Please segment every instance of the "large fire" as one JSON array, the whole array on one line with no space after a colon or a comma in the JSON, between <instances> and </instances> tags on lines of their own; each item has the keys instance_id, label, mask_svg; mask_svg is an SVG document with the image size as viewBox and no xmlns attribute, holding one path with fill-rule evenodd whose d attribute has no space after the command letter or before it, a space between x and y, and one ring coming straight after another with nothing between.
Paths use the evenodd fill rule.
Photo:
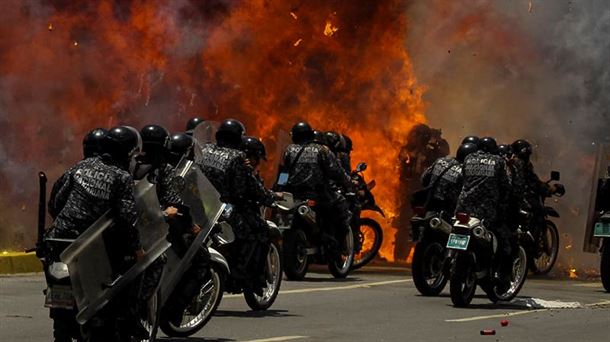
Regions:
<instances>
[{"instance_id":1,"label":"large fire","mask_svg":"<svg viewBox=\"0 0 610 342\"><path fill-rule=\"evenodd\" d=\"M403 0L371 1L278 1L261 0L239 1L117 1L71 2L58 0L38 3L14 0L4 11L0 25L0 76L10 82L10 94L4 99L11 121L2 120L2 130L28 134L30 138L8 136L15 141L4 145L6 157L12 164L1 166L0 173L7 177L23 172L21 164L48 170L54 177L79 157L81 134L93 127L126 123L136 126L148 123L160 123L179 131L188 118L198 115L210 120L234 117L245 122L249 133L263 137L270 151L278 150L280 130L287 131L296 120L307 120L317 128L348 133L354 142L353 162L368 162L367 180L376 179L378 185L374 191L380 205L391 218L397 214L398 197L397 155L410 127L424 120L423 89L416 83L405 43L407 24ZM392 261L394 231L384 220L386 234L381 256ZM32 199L36 189L32 187L19 200ZM33 232L34 222L20 222L28 225Z\"/></svg>"}]
</instances>

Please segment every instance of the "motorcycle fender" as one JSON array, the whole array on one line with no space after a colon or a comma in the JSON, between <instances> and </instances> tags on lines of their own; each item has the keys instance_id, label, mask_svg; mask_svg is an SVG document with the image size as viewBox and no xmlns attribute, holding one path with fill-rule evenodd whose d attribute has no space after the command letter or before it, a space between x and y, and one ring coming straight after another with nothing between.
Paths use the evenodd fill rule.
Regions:
<instances>
[{"instance_id":1,"label":"motorcycle fender","mask_svg":"<svg viewBox=\"0 0 610 342\"><path fill-rule=\"evenodd\" d=\"M282 232L278 226L273 222L271 221L267 221L267 223L269 227L269 234L272 241L275 241L281 244L282 240Z\"/></svg>"},{"instance_id":2,"label":"motorcycle fender","mask_svg":"<svg viewBox=\"0 0 610 342\"><path fill-rule=\"evenodd\" d=\"M558 218L561 216L559 214L554 208L550 207L545 207L545 211L548 216Z\"/></svg>"},{"instance_id":3,"label":"motorcycle fender","mask_svg":"<svg viewBox=\"0 0 610 342\"><path fill-rule=\"evenodd\" d=\"M230 274L230 268L228 262L224 256L219 252L213 248L209 246L208 250L210 254L210 261L220 266L226 273L226 274Z\"/></svg>"},{"instance_id":4,"label":"motorcycle fender","mask_svg":"<svg viewBox=\"0 0 610 342\"><path fill-rule=\"evenodd\" d=\"M386 217L384 212L378 205L374 205L371 209L373 211L377 212L383 216L381 217Z\"/></svg>"}]
</instances>

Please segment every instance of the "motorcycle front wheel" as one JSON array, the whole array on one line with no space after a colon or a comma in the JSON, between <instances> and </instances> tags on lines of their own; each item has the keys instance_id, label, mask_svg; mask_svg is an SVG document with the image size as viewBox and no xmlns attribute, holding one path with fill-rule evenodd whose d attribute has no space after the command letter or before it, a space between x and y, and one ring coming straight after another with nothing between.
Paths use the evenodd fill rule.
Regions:
<instances>
[{"instance_id":1,"label":"motorcycle front wheel","mask_svg":"<svg viewBox=\"0 0 610 342\"><path fill-rule=\"evenodd\" d=\"M354 259L354 238L351 227L350 227L344 237L340 245L340 251L331 252L328 265L330 273L337 279L343 279L347 277L351 271Z\"/></svg>"},{"instance_id":2,"label":"motorcycle front wheel","mask_svg":"<svg viewBox=\"0 0 610 342\"><path fill-rule=\"evenodd\" d=\"M455 264L450 277L450 294L453 305L457 307L467 307L471 302L475 295L477 284L476 274L472 260L468 254L460 253L456 257Z\"/></svg>"},{"instance_id":3,"label":"motorcycle front wheel","mask_svg":"<svg viewBox=\"0 0 610 342\"><path fill-rule=\"evenodd\" d=\"M280 289L282 278L281 248L278 242L274 241L270 243L268 255L267 255L265 268L266 286L263 290L263 295L259 296L250 289L246 289L244 292L244 296L247 303L250 308L255 311L261 311L266 310L273 305Z\"/></svg>"},{"instance_id":4,"label":"motorcycle front wheel","mask_svg":"<svg viewBox=\"0 0 610 342\"><path fill-rule=\"evenodd\" d=\"M601 278L604 289L608 292L610 292L610 238L604 238L603 241L601 258L600 269Z\"/></svg>"},{"instance_id":5,"label":"motorcycle front wheel","mask_svg":"<svg viewBox=\"0 0 610 342\"><path fill-rule=\"evenodd\" d=\"M546 275L551 271L557 259L559 250L559 235L558 230L554 223L547 220L544 231L540 235L539 239L536 244L537 253L530 256L529 265L530 269L537 275Z\"/></svg>"},{"instance_id":6,"label":"motorcycle front wheel","mask_svg":"<svg viewBox=\"0 0 610 342\"><path fill-rule=\"evenodd\" d=\"M209 277L207 277L200 289L199 293L185 310L180 324L177 326L168 319L164 317L160 320L160 328L168 337L189 337L196 333L206 325L216 311L222 299L224 291L224 274L212 266L209 270Z\"/></svg>"},{"instance_id":7,"label":"motorcycle front wheel","mask_svg":"<svg viewBox=\"0 0 610 342\"><path fill-rule=\"evenodd\" d=\"M354 258L352 269L358 269L364 266L373 260L377 255L381 247L383 240L383 231L379 223L372 219L368 218L361 218L360 223L359 232L354 237L359 240L360 249Z\"/></svg>"},{"instance_id":8,"label":"motorcycle front wheel","mask_svg":"<svg viewBox=\"0 0 610 342\"><path fill-rule=\"evenodd\" d=\"M424 296L436 296L440 294L445 287L448 280L443 272L443 266L445 250L442 244L436 241L423 240L416 245L413 258L412 267L412 275L414 283L419 292Z\"/></svg>"}]
</instances>

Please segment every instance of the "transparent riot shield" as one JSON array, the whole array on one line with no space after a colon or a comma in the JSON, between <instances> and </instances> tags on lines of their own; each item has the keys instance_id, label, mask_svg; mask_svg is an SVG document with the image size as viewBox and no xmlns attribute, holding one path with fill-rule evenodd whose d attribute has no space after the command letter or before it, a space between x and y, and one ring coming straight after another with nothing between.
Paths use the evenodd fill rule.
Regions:
<instances>
[{"instance_id":1,"label":"transparent riot shield","mask_svg":"<svg viewBox=\"0 0 610 342\"><path fill-rule=\"evenodd\" d=\"M601 239L594 237L594 230L599 218L601 210L606 210L610 207L610 203L603 203L609 198L607 193L602 199L602 189L605 189L606 182L610 181L609 169L610 165L610 145L606 144L602 144L598 146L595 166L593 170L591 193L585 237L583 248L585 252L598 253L600 240Z\"/></svg>"},{"instance_id":2,"label":"transparent riot shield","mask_svg":"<svg viewBox=\"0 0 610 342\"><path fill-rule=\"evenodd\" d=\"M211 143L215 143L215 135L218 128L220 124L214 121L206 121L196 126L193 132L193 137L196 141L194 151L194 157L195 161L201 160L202 156L202 150L205 145Z\"/></svg>"},{"instance_id":3,"label":"transparent riot shield","mask_svg":"<svg viewBox=\"0 0 610 342\"><path fill-rule=\"evenodd\" d=\"M137 225L142 246L145 251L145 257L125 272L114 278L104 234L114 223L109 212L105 214L93 224L73 243L61 254L61 260L68 265L74 295L79 311L76 318L79 323L84 324L98 312L128 285L155 260L171 246L167 239L168 227L165 221L157 198L155 186L145 179L137 183L135 190L135 196L139 217Z\"/></svg>"},{"instance_id":4,"label":"transparent riot shield","mask_svg":"<svg viewBox=\"0 0 610 342\"><path fill-rule=\"evenodd\" d=\"M280 179L281 177L279 173L283 157L287 147L292 143L291 137L289 133L285 131L280 129L277 133L276 138L276 148L275 161L273 165L273 169L271 170L271 174L273 178L275 184L279 184L284 185L287 179Z\"/></svg>"},{"instance_id":5,"label":"transparent riot shield","mask_svg":"<svg viewBox=\"0 0 610 342\"><path fill-rule=\"evenodd\" d=\"M213 186L193 161L185 160L176 168L177 175L183 180L182 183L183 188L180 195L185 205L189 206L193 222L201 228L199 234L195 237L185 253L181 256L171 247L167 252L167 261L161 281L160 290L160 302L162 306L169 297L183 275L189 268L194 257L206 240L223 211L225 206L220 200L220 196Z\"/></svg>"}]
</instances>

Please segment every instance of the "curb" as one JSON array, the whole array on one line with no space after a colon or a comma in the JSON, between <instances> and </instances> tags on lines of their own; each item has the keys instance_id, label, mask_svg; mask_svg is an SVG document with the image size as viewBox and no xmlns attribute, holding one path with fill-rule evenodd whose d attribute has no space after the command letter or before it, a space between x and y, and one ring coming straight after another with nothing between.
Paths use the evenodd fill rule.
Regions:
<instances>
[{"instance_id":1,"label":"curb","mask_svg":"<svg viewBox=\"0 0 610 342\"><path fill-rule=\"evenodd\" d=\"M40 261L36 256L35 252L28 253L18 252L2 252L0 255L0 274L8 274L29 273L42 272L42 265Z\"/></svg>"}]
</instances>

